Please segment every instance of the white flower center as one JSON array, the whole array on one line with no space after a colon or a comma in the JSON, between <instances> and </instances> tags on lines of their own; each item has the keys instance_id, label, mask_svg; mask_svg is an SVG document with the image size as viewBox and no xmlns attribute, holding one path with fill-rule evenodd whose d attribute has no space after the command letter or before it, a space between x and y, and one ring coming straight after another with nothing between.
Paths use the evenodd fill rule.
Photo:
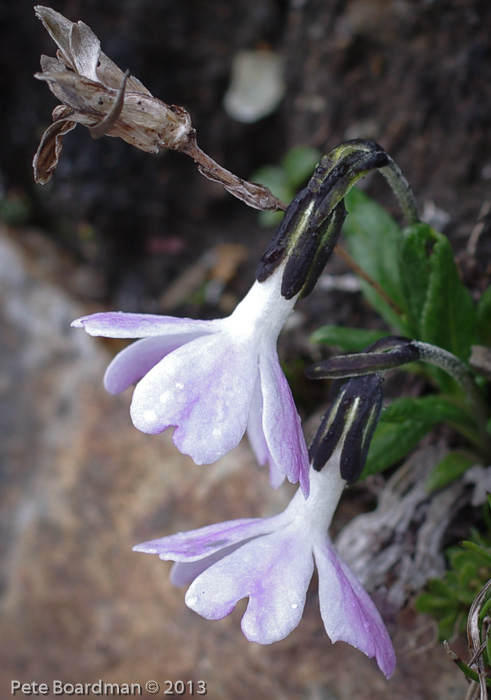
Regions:
<instances>
[{"instance_id":1,"label":"white flower center","mask_svg":"<svg viewBox=\"0 0 491 700\"><path fill-rule=\"evenodd\" d=\"M247 294L227 320L227 325L234 335L243 336L253 334L266 334L271 341L276 340L279 334L295 305L298 295L291 300L287 300L281 296L281 287L283 272L283 264L266 280L261 283L256 281Z\"/></svg>"},{"instance_id":2,"label":"white flower center","mask_svg":"<svg viewBox=\"0 0 491 700\"><path fill-rule=\"evenodd\" d=\"M317 536L324 537L329 528L346 483L340 474L339 462L342 450L337 449L323 469L319 472L310 468L310 494L306 500L299 488L286 510L290 516L290 524L310 533L309 539L314 540Z\"/></svg>"}]
</instances>

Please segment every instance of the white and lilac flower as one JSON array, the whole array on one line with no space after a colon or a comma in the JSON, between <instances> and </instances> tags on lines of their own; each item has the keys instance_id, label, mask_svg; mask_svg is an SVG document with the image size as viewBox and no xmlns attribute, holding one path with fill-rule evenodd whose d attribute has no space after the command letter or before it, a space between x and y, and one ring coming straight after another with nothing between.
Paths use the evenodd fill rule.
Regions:
<instances>
[{"instance_id":1,"label":"white and lilac flower","mask_svg":"<svg viewBox=\"0 0 491 700\"><path fill-rule=\"evenodd\" d=\"M155 435L174 425L173 441L180 451L191 456L197 464L213 463L236 446L246 431L259 462L270 466L270 476L273 486L278 486L286 477L293 483L299 481L304 493L308 494L308 458L300 421L289 386L279 364L276 346L277 338L297 299L286 300L281 295L282 267L263 282L257 282L228 318L207 321L165 316L124 313L100 313L78 319L71 325L84 328L90 335L123 338L142 338L116 355L106 371L105 386L110 393L119 393L137 381L130 409L132 420L137 429Z\"/></svg>"},{"instance_id":2,"label":"white and lilac flower","mask_svg":"<svg viewBox=\"0 0 491 700\"><path fill-rule=\"evenodd\" d=\"M344 641L377 660L379 667L388 678L395 668L395 655L389 635L375 605L354 574L339 556L328 535L328 528L346 482L340 475L341 450L337 449L322 472L310 469L310 496L306 500L299 489L282 514L262 519L245 519L225 522L143 543L135 547L135 551L159 555L161 559L175 561L170 578L175 585L190 584L185 599L187 606L207 619L218 620L228 615L240 599L249 598L247 609L242 619L242 630L247 639L262 644L269 644L284 638L299 624L302 616L308 587L316 564L318 573L320 610L325 629L332 642Z\"/></svg>"}]
</instances>

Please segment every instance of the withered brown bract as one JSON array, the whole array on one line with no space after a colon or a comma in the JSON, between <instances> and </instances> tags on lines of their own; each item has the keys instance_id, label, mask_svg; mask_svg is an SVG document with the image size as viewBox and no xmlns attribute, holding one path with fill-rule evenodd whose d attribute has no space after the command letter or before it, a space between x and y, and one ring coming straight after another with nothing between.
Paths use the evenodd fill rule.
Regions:
<instances>
[{"instance_id":1,"label":"withered brown bract","mask_svg":"<svg viewBox=\"0 0 491 700\"><path fill-rule=\"evenodd\" d=\"M57 58L41 56L41 73L34 74L36 78L46 81L51 91L62 104L55 108L52 115L53 123L45 131L33 161L35 181L41 184L48 182L57 166L62 150L62 138L79 123L87 127L95 139L105 135L117 137L148 153L154 153L167 148L183 152L192 157L203 175L220 184L229 192L255 209L285 209L285 205L270 193L269 188L245 181L226 170L203 152L197 145L196 136L189 113L182 107L167 104L152 95L138 79L124 72L101 51L100 41L90 27L81 21L74 23L51 8L36 6L35 12L58 47Z\"/></svg>"}]
</instances>

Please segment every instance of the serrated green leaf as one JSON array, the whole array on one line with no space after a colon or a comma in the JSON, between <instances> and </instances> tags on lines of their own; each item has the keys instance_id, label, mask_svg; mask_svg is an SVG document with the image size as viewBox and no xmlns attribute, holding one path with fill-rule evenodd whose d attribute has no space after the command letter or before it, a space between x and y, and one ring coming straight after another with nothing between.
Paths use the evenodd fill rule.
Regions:
<instances>
[{"instance_id":1,"label":"serrated green leaf","mask_svg":"<svg viewBox=\"0 0 491 700\"><path fill-rule=\"evenodd\" d=\"M434 242L429 258L430 266L430 272L426 298L420 321L420 339L448 350L465 362L469 359L471 345L477 343L477 317L471 294L461 281L455 262L453 250L447 238L428 227Z\"/></svg>"},{"instance_id":2,"label":"serrated green leaf","mask_svg":"<svg viewBox=\"0 0 491 700\"><path fill-rule=\"evenodd\" d=\"M312 147L299 145L289 150L282 160L282 165L287 175L291 187L295 190L303 185L311 176L321 157L320 151Z\"/></svg>"},{"instance_id":3,"label":"serrated green leaf","mask_svg":"<svg viewBox=\"0 0 491 700\"><path fill-rule=\"evenodd\" d=\"M409 313L415 329L415 338L433 344L448 350L464 361L469 359L471 345L477 342L477 317L472 298L459 276L452 248L447 238L434 230L427 224L416 224L404 229L400 252L399 262L402 282L409 309ZM443 390L455 393L457 389L453 380L441 370L427 365L426 369Z\"/></svg>"},{"instance_id":4,"label":"serrated green leaf","mask_svg":"<svg viewBox=\"0 0 491 700\"><path fill-rule=\"evenodd\" d=\"M428 395L421 397L405 397L395 400L387 406L382 415L384 421L398 422L410 419L416 422L422 422L429 426L433 426L441 422L446 422L471 431L474 427L474 423L466 411L449 398L439 395Z\"/></svg>"},{"instance_id":5,"label":"serrated green leaf","mask_svg":"<svg viewBox=\"0 0 491 700\"><path fill-rule=\"evenodd\" d=\"M426 301L431 270L430 261L430 252L434 242L431 228L425 224L417 224L406 228L402 233L399 254L399 264L402 284L409 314L415 329L414 336L421 340L420 321Z\"/></svg>"},{"instance_id":6,"label":"serrated green leaf","mask_svg":"<svg viewBox=\"0 0 491 700\"><path fill-rule=\"evenodd\" d=\"M421 336L424 341L435 344L448 350L464 361L468 361L470 355L471 345L477 343L477 323L476 314L470 293L464 286L459 277L450 244L443 236L436 245L432 262L432 273L427 298L421 324Z\"/></svg>"},{"instance_id":7,"label":"serrated green leaf","mask_svg":"<svg viewBox=\"0 0 491 700\"><path fill-rule=\"evenodd\" d=\"M406 312L406 304L397 263L401 232L395 220L379 205L359 189L354 186L345 198L345 203L348 213L343 229L351 255L366 273L380 285L397 306ZM412 335L406 322L367 282L361 281L362 292L370 304L375 308L394 330L404 335Z\"/></svg>"},{"instance_id":8,"label":"serrated green leaf","mask_svg":"<svg viewBox=\"0 0 491 700\"><path fill-rule=\"evenodd\" d=\"M315 343L320 343L337 346L344 352L359 352L372 343L387 335L387 332L383 331L353 328L335 325L326 325L317 329L310 337L310 342Z\"/></svg>"},{"instance_id":9,"label":"serrated green leaf","mask_svg":"<svg viewBox=\"0 0 491 700\"><path fill-rule=\"evenodd\" d=\"M383 412L373 437L365 468L360 478L365 478L369 475L383 471L408 455L426 434L437 424L441 422L446 422L459 428L462 432L471 434L474 429L474 423L467 413L457 405L445 397L433 395L429 395L424 397L395 399Z\"/></svg>"},{"instance_id":10,"label":"serrated green leaf","mask_svg":"<svg viewBox=\"0 0 491 700\"><path fill-rule=\"evenodd\" d=\"M482 295L477 307L479 339L481 344L491 347L491 286L489 286Z\"/></svg>"},{"instance_id":11,"label":"serrated green leaf","mask_svg":"<svg viewBox=\"0 0 491 700\"><path fill-rule=\"evenodd\" d=\"M448 454L433 468L428 477L426 483L426 488L429 494L443 488L457 479L476 463L475 457L462 452L455 451Z\"/></svg>"},{"instance_id":12,"label":"serrated green leaf","mask_svg":"<svg viewBox=\"0 0 491 700\"><path fill-rule=\"evenodd\" d=\"M365 467L360 478L363 479L372 474L380 473L408 455L432 427L428 425L411 420L407 420L395 423L387 422L381 419L374 433Z\"/></svg>"}]
</instances>

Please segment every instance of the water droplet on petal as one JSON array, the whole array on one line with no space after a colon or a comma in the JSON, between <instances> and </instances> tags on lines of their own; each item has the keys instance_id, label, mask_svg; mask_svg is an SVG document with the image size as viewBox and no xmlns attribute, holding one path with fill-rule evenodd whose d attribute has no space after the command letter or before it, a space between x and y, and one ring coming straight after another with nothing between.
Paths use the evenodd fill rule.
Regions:
<instances>
[{"instance_id":1,"label":"water droplet on petal","mask_svg":"<svg viewBox=\"0 0 491 700\"><path fill-rule=\"evenodd\" d=\"M167 403L172 397L172 392L168 391L166 391L162 393L159 398L160 402L163 404Z\"/></svg>"}]
</instances>

